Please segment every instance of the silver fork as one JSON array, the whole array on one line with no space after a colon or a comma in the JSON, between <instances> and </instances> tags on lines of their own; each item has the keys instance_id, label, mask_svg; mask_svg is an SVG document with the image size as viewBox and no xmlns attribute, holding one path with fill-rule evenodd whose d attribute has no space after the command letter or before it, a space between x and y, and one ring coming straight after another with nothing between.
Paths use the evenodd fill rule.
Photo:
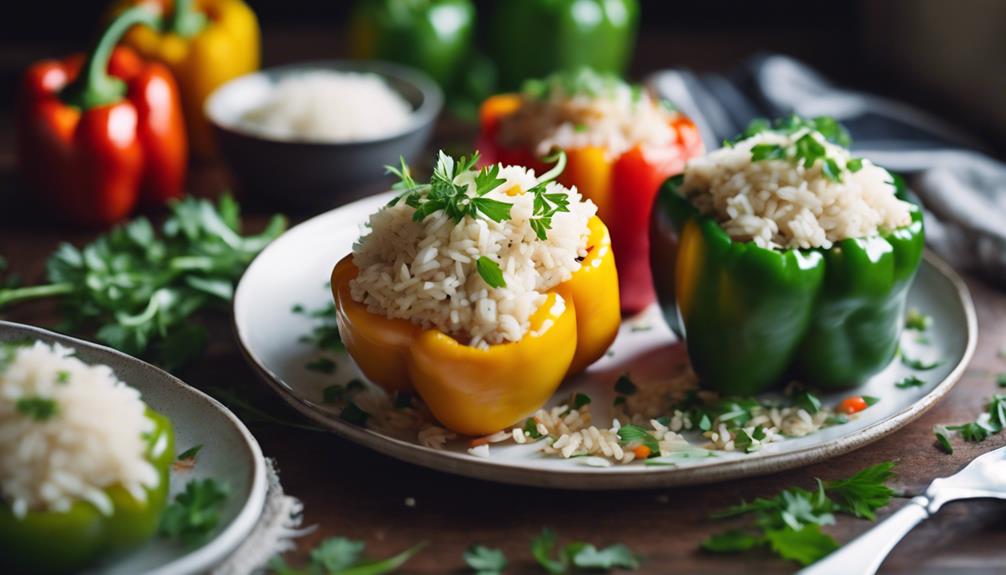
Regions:
<instances>
[{"instance_id":1,"label":"silver fork","mask_svg":"<svg viewBox=\"0 0 1006 575\"><path fill-rule=\"evenodd\" d=\"M923 495L912 498L909 503L885 520L851 542L820 561L800 571L798 575L839 575L856 574L871 575L875 573L891 550L914 526L936 513L945 503L956 500L978 498L1006 499L1006 446L978 457L957 473L949 477L934 480Z\"/></svg>"}]
</instances>

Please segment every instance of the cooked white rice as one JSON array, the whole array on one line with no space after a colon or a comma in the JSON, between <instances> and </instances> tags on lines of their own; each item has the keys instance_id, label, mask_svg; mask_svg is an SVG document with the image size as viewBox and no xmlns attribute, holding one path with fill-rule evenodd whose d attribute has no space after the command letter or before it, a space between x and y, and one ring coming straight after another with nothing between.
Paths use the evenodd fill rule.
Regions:
<instances>
[{"instance_id":1,"label":"cooked white rice","mask_svg":"<svg viewBox=\"0 0 1006 575\"><path fill-rule=\"evenodd\" d=\"M266 101L242 115L241 124L248 129L277 139L325 142L337 142L374 139L401 132L409 122L412 112L410 104L380 77L374 74L330 71L299 72L282 78L272 88Z\"/></svg>"},{"instance_id":2,"label":"cooked white rice","mask_svg":"<svg viewBox=\"0 0 1006 575\"><path fill-rule=\"evenodd\" d=\"M592 202L583 200L575 188L568 189L554 182L547 184L547 193L562 193L569 197L569 211L554 214L546 241L539 240L528 222L533 213L533 195L520 192L535 187L535 171L514 166L502 167L498 176L506 181L485 196L512 204L510 220L499 222L466 216L457 224L440 210L417 223L411 218L415 210L402 202L380 210L369 218L370 231L354 246L354 262L361 272L350 284L351 296L371 311L388 317L405 319L428 328L435 327L476 348L508 341L519 341L529 329L531 315L546 301L548 290L569 279L580 266L579 258L586 257L587 223L597 210ZM501 267L506 286L492 289L477 272L476 263L479 256L489 257ZM454 183L474 186L472 171L457 176Z\"/></svg>"},{"instance_id":3,"label":"cooked white rice","mask_svg":"<svg viewBox=\"0 0 1006 575\"><path fill-rule=\"evenodd\" d=\"M670 123L673 113L647 92L622 82L610 81L590 92L570 93L557 84L543 99L524 95L519 110L501 120L498 135L498 143L503 146L533 150L539 155L545 155L557 147L568 150L589 147L601 147L608 157L616 157L637 145L650 146L666 146L676 141L677 133Z\"/></svg>"},{"instance_id":4,"label":"cooked white rice","mask_svg":"<svg viewBox=\"0 0 1006 575\"><path fill-rule=\"evenodd\" d=\"M726 232L737 241L751 241L764 248L828 248L834 243L845 239L869 236L909 224L911 220L908 203L896 198L891 176L887 171L864 159L860 171L842 173L842 181L836 182L827 178L822 170L823 162L818 161L808 169L802 163L784 159L752 161L752 147L761 144L775 144L787 148L808 131L804 129L788 135L770 130L687 162L680 191L704 213L714 215ZM847 150L825 140L818 132L812 132L814 138L825 147L827 157L835 159L843 167L851 156Z\"/></svg>"},{"instance_id":5,"label":"cooked white rice","mask_svg":"<svg viewBox=\"0 0 1006 575\"><path fill-rule=\"evenodd\" d=\"M113 504L103 490L114 485L122 485L137 501L146 501L145 487L155 487L159 481L159 473L145 458L146 444L141 435L153 431L153 422L145 416L146 407L137 391L118 380L108 366L86 364L74 357L72 349L37 342L30 346L19 348L13 361L0 375L0 495L19 518L33 510L67 511L75 501L88 501L106 515L113 511ZM17 407L21 399L51 400L55 405L55 413L47 419L37 420Z\"/></svg>"}]
</instances>

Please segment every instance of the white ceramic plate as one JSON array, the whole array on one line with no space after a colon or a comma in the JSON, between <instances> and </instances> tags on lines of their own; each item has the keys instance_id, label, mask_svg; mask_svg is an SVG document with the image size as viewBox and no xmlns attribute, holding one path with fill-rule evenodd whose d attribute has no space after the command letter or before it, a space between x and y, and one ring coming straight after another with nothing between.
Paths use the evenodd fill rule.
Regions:
<instances>
[{"instance_id":1,"label":"white ceramic plate","mask_svg":"<svg viewBox=\"0 0 1006 575\"><path fill-rule=\"evenodd\" d=\"M109 348L36 328L8 322L0 322L0 342L27 338L59 343L76 350L78 357L87 363L109 365L120 379L141 392L144 401L153 409L168 417L173 425L178 454L198 444L203 445L193 469L171 471L170 500L192 479L214 478L229 484L230 494L221 513L221 521L212 539L193 549L156 537L144 547L88 571L89 575L133 575L139 573L150 575L186 575L205 572L219 564L241 544L256 524L264 508L266 489L265 463L260 447L244 425L223 405L158 368Z\"/></svg>"},{"instance_id":2,"label":"white ceramic plate","mask_svg":"<svg viewBox=\"0 0 1006 575\"><path fill-rule=\"evenodd\" d=\"M909 295L909 305L933 317L935 327L927 334L931 343L922 347L907 333L901 345L909 352L923 359L941 358L944 362L934 370L917 373L927 384L917 388L899 389L893 384L912 372L896 361L857 391L881 400L849 423L827 428L807 436L773 443L754 453L722 452L674 467L645 466L638 463L603 468L587 467L575 458L565 460L538 455L534 445L492 445L490 458L472 456L460 442L446 450L432 449L346 423L321 402L323 387L361 377L351 359L345 354L335 357L339 367L334 375L323 375L304 368L319 353L297 339L311 330L311 320L290 310L297 303L314 309L328 303L331 297L326 284L333 265L350 251L368 215L388 201L391 195L383 194L335 209L296 226L268 247L250 266L235 292L234 325L244 354L268 384L301 413L343 437L399 459L445 471L492 480L538 486L581 489L632 489L714 481L770 472L815 462L844 453L887 435L918 417L951 389L967 365L976 345L977 329L973 305L965 285L954 272L928 253ZM654 307L640 316L625 321L610 354L593 365L585 374L565 383L557 394L557 400L576 390L591 395L595 421L607 421L604 406L610 406L614 396L612 384L620 373L630 371L637 380L653 380L681 360L683 350ZM820 396L827 406L836 403L849 392Z\"/></svg>"}]
</instances>

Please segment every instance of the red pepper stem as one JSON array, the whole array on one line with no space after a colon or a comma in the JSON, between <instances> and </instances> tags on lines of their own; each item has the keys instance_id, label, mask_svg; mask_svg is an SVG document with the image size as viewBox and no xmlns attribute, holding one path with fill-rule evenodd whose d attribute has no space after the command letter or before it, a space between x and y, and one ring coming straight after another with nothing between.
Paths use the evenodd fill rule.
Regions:
<instances>
[{"instance_id":1,"label":"red pepper stem","mask_svg":"<svg viewBox=\"0 0 1006 575\"><path fill-rule=\"evenodd\" d=\"M198 34L207 25L207 16L196 9L194 0L175 0L173 14L167 26L167 31L175 34L184 38L190 38Z\"/></svg>"},{"instance_id":2,"label":"red pepper stem","mask_svg":"<svg viewBox=\"0 0 1006 575\"><path fill-rule=\"evenodd\" d=\"M151 8L141 5L124 11L117 16L99 37L94 47L89 53L77 78L62 91L61 98L67 104L85 110L95 107L117 103L124 97L126 90L124 82L108 73L109 61L113 50L125 33L135 25L144 25L157 28L161 19Z\"/></svg>"}]
</instances>

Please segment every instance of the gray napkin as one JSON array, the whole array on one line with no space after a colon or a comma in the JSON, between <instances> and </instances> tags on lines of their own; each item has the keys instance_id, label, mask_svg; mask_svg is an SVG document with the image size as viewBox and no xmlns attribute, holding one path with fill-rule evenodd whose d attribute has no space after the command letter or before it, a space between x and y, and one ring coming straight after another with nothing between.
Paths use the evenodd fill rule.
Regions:
<instances>
[{"instance_id":1,"label":"gray napkin","mask_svg":"<svg viewBox=\"0 0 1006 575\"><path fill-rule=\"evenodd\" d=\"M905 176L925 206L927 244L957 268L980 273L1006 287L1006 166L982 153L977 142L941 120L905 104L835 86L806 64L782 55L766 55L752 58L730 74L698 74L677 68L656 73L646 82L658 95L669 100L697 123L708 150L717 148L724 139L734 137L755 117L773 118L794 113L807 117L826 115L836 118L851 131L854 152Z\"/></svg>"}]
</instances>

